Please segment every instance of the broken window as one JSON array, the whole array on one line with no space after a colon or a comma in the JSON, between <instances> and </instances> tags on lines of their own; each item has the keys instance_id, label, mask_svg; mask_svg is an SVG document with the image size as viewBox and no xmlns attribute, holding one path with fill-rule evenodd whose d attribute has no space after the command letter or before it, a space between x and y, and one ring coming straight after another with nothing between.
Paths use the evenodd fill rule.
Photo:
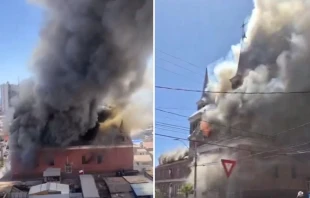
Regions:
<instances>
[{"instance_id":1,"label":"broken window","mask_svg":"<svg viewBox=\"0 0 310 198\"><path fill-rule=\"evenodd\" d=\"M72 168L71 164L66 164L65 167L65 172L68 173L72 173Z\"/></svg>"},{"instance_id":2,"label":"broken window","mask_svg":"<svg viewBox=\"0 0 310 198\"><path fill-rule=\"evenodd\" d=\"M82 156L82 164L86 164L86 156Z\"/></svg>"},{"instance_id":3,"label":"broken window","mask_svg":"<svg viewBox=\"0 0 310 198\"><path fill-rule=\"evenodd\" d=\"M53 159L51 160L50 160L49 164L50 166L54 166L55 164Z\"/></svg>"},{"instance_id":4,"label":"broken window","mask_svg":"<svg viewBox=\"0 0 310 198\"><path fill-rule=\"evenodd\" d=\"M279 177L279 172L278 168L279 170L278 166L275 166L274 169L274 177L277 178Z\"/></svg>"},{"instance_id":5,"label":"broken window","mask_svg":"<svg viewBox=\"0 0 310 198\"><path fill-rule=\"evenodd\" d=\"M172 177L172 169L169 169L169 176Z\"/></svg>"},{"instance_id":6,"label":"broken window","mask_svg":"<svg viewBox=\"0 0 310 198\"><path fill-rule=\"evenodd\" d=\"M102 162L102 157L103 156L99 155L97 157L97 164L101 164Z\"/></svg>"},{"instance_id":7,"label":"broken window","mask_svg":"<svg viewBox=\"0 0 310 198\"><path fill-rule=\"evenodd\" d=\"M296 167L294 166L292 166L291 171L291 175L294 180L297 176L296 169Z\"/></svg>"}]
</instances>

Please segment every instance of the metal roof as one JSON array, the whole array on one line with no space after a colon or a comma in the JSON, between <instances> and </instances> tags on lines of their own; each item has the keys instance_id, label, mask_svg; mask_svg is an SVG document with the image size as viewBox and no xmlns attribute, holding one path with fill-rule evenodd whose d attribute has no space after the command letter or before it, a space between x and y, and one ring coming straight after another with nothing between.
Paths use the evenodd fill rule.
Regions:
<instances>
[{"instance_id":1,"label":"metal roof","mask_svg":"<svg viewBox=\"0 0 310 198\"><path fill-rule=\"evenodd\" d=\"M91 175L85 174L87 175L80 175L81 186L84 198L100 198L99 193L95 183L94 177Z\"/></svg>"},{"instance_id":2,"label":"metal roof","mask_svg":"<svg viewBox=\"0 0 310 198\"><path fill-rule=\"evenodd\" d=\"M50 192L60 192L62 194L69 194L69 185L57 183L43 183L45 184L35 185L37 186L32 186L29 191L29 195L35 195L44 192L47 194Z\"/></svg>"},{"instance_id":3,"label":"metal roof","mask_svg":"<svg viewBox=\"0 0 310 198\"><path fill-rule=\"evenodd\" d=\"M29 197L27 198L70 198L70 195L68 194L45 194L43 195L29 195Z\"/></svg>"},{"instance_id":4,"label":"metal roof","mask_svg":"<svg viewBox=\"0 0 310 198\"><path fill-rule=\"evenodd\" d=\"M123 177L128 183L133 184L145 183L149 183L150 181L149 179L143 176L137 175L139 176L125 176Z\"/></svg>"},{"instance_id":5,"label":"metal roof","mask_svg":"<svg viewBox=\"0 0 310 198\"><path fill-rule=\"evenodd\" d=\"M108 187L111 194L122 193L131 192L132 190L130 185L124 178L120 177L107 177L109 178L105 178L104 180L106 183Z\"/></svg>"},{"instance_id":6,"label":"metal roof","mask_svg":"<svg viewBox=\"0 0 310 198\"><path fill-rule=\"evenodd\" d=\"M28 198L28 193L26 192L11 192L13 193L8 193L8 198Z\"/></svg>"},{"instance_id":7,"label":"metal roof","mask_svg":"<svg viewBox=\"0 0 310 198\"><path fill-rule=\"evenodd\" d=\"M43 172L43 176L46 177L60 176L61 174L61 169L59 168L48 168Z\"/></svg>"},{"instance_id":8,"label":"metal roof","mask_svg":"<svg viewBox=\"0 0 310 198\"><path fill-rule=\"evenodd\" d=\"M115 194L111 194L111 198L135 198L134 194L132 193L119 193Z\"/></svg>"},{"instance_id":9,"label":"metal roof","mask_svg":"<svg viewBox=\"0 0 310 198\"><path fill-rule=\"evenodd\" d=\"M83 197L82 193L70 193L69 196L71 198L83 198Z\"/></svg>"},{"instance_id":10,"label":"metal roof","mask_svg":"<svg viewBox=\"0 0 310 198\"><path fill-rule=\"evenodd\" d=\"M152 196L153 194L153 183L141 183L139 184L131 184L131 186L133 190L137 197L138 196Z\"/></svg>"}]
</instances>

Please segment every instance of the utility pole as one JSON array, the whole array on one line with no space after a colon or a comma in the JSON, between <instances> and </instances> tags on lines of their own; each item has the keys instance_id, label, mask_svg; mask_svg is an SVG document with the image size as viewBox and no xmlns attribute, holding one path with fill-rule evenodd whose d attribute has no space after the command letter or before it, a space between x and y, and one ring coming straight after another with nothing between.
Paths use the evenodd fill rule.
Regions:
<instances>
[{"instance_id":1,"label":"utility pole","mask_svg":"<svg viewBox=\"0 0 310 198\"><path fill-rule=\"evenodd\" d=\"M194 198L197 198L197 142L194 142Z\"/></svg>"},{"instance_id":2,"label":"utility pole","mask_svg":"<svg viewBox=\"0 0 310 198\"><path fill-rule=\"evenodd\" d=\"M195 143L194 144L194 198L197 198L196 189L197 191L197 142L192 140L189 137L188 141L191 142ZM189 148L184 142L179 139L178 140L177 138L173 140L177 140L181 142L190 150L190 146Z\"/></svg>"}]
</instances>

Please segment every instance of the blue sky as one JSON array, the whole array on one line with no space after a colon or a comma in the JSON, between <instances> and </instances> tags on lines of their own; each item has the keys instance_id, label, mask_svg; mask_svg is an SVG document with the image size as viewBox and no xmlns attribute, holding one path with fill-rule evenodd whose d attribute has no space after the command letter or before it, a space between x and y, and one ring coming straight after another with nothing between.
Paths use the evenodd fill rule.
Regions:
<instances>
[{"instance_id":1,"label":"blue sky","mask_svg":"<svg viewBox=\"0 0 310 198\"><path fill-rule=\"evenodd\" d=\"M8 81L10 82L17 83L18 79L24 79L30 75L30 73L28 69L31 56L34 49L38 41L39 36L39 32L42 20L42 13L39 8L29 4L24 0L10 0L8 1L1 1L0 8L0 55L0 84Z\"/></svg>"},{"instance_id":2,"label":"blue sky","mask_svg":"<svg viewBox=\"0 0 310 198\"><path fill-rule=\"evenodd\" d=\"M156 0L156 24L155 29L156 33L155 44L156 51L155 62L156 73L155 74L155 85L193 89L197 89L201 90L203 86L205 68L213 62L226 56L230 49L231 45L239 43L242 35L242 31L241 26L245 19L250 15L253 8L253 2L248 0L229 1L223 0L196 0L192 1L186 0ZM155 98L156 108L167 111L188 116L192 115L196 110L196 103L202 94L197 93L155 89ZM187 119L158 111L156 111L156 133L185 138L189 136L189 123ZM156 164L158 164L158 157L163 153L178 147L184 147L184 143L164 137L156 136L155 155ZM178 57L197 66L195 66L179 60L170 55ZM173 128L167 124L177 125L185 128L179 129ZM208 73L212 75L211 67Z\"/></svg>"}]
</instances>

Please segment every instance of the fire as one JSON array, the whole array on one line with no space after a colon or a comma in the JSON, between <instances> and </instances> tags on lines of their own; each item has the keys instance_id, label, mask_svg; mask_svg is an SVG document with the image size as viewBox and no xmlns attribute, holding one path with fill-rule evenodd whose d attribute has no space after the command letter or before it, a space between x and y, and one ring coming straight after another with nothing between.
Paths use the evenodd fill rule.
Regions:
<instances>
[{"instance_id":1,"label":"fire","mask_svg":"<svg viewBox=\"0 0 310 198\"><path fill-rule=\"evenodd\" d=\"M204 136L209 137L210 133L211 133L211 129L210 125L206 122L205 121L201 121L200 124L200 130L203 134Z\"/></svg>"}]
</instances>

